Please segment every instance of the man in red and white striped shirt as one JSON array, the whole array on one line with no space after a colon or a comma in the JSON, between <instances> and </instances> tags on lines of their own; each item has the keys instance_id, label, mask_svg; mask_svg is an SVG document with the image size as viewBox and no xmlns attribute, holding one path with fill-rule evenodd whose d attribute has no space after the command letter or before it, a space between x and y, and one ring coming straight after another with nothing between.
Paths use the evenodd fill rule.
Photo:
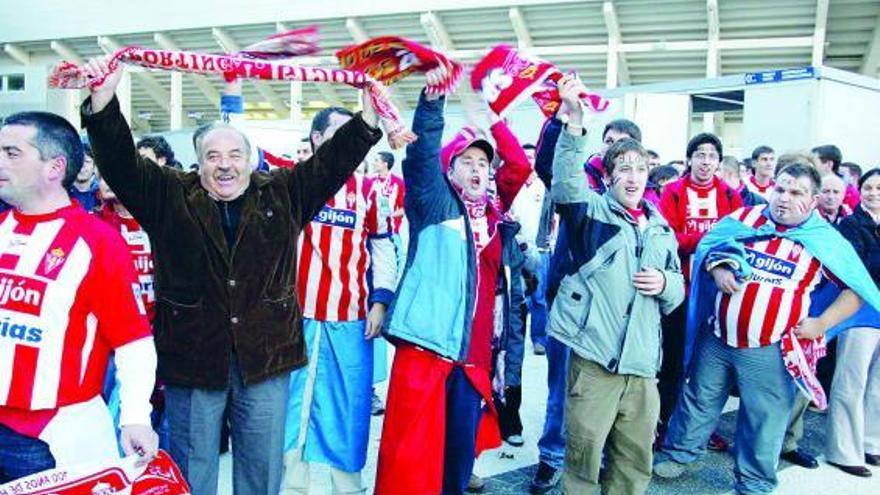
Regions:
<instances>
[{"instance_id":1,"label":"man in red and white striped shirt","mask_svg":"<svg viewBox=\"0 0 880 495\"><path fill-rule=\"evenodd\" d=\"M743 206L742 197L716 174L723 154L722 142L716 135L708 133L699 133L690 140L685 151L690 172L680 179L665 186L658 207L674 232L678 243L678 251L686 286L691 276L691 260L699 242L721 218ZM686 313L688 305L686 301L664 318L662 323L663 339L663 361L659 375L658 388L661 400L659 434L657 438L661 441L679 394L683 372L682 366L685 344ZM726 442L715 434L709 446L716 450L726 450Z\"/></svg>"},{"instance_id":2,"label":"man in red and white striped shirt","mask_svg":"<svg viewBox=\"0 0 880 495\"><path fill-rule=\"evenodd\" d=\"M763 145L755 148L751 155L754 165L754 174L743 181L745 185L752 193L757 195L768 201L771 190L775 184L774 177L776 173L777 161L775 151L769 146Z\"/></svg>"},{"instance_id":3,"label":"man in red and white striped shirt","mask_svg":"<svg viewBox=\"0 0 880 495\"><path fill-rule=\"evenodd\" d=\"M374 210L378 217L376 221L379 233L389 232L393 235L399 235L404 217L404 209L405 187L403 179L399 176L391 173L391 169L395 162L394 156L389 152L383 151L378 153L373 163L373 170L376 176L371 182L368 198L371 202L377 203L378 207Z\"/></svg>"},{"instance_id":4,"label":"man in red and white striped shirt","mask_svg":"<svg viewBox=\"0 0 880 495\"><path fill-rule=\"evenodd\" d=\"M731 214L745 232L761 232L741 241L732 238L711 252L703 266L695 266L694 270L708 270L718 291L708 323L714 331L705 331L698 337L687 381L671 418L662 451L657 455L654 472L665 479L680 476L688 465L700 456L734 384L740 391L735 460L736 492L741 493L770 493L777 485L776 470L791 409L795 398L795 385L784 364L780 344L783 333L792 332L801 339L815 339L856 312L861 305L861 298L845 286L837 299L818 317L810 317L810 296L824 276L842 285L799 240L812 242L811 249L821 249L821 245L797 230L809 220L818 201L820 178L817 170L807 163L794 163L783 168L777 176L769 205L741 209ZM737 274L751 273L745 280ZM822 252L823 259L828 259L829 252ZM696 304L708 303L697 299Z\"/></svg>"},{"instance_id":5,"label":"man in red and white striped shirt","mask_svg":"<svg viewBox=\"0 0 880 495\"><path fill-rule=\"evenodd\" d=\"M754 348L768 346L779 342L784 331L795 328L808 314L811 300L810 295L823 278L827 277L836 282L836 278L822 266L820 262L799 243L782 237L774 237L770 239L746 242L744 246L747 260L753 271L752 276L733 293L718 292L715 303L714 333L721 341L734 348ZM757 228L772 221L765 213L766 206L740 209L733 214L746 226ZM781 232L787 229L787 225L777 224L776 229Z\"/></svg>"},{"instance_id":6,"label":"man in red and white striped shirt","mask_svg":"<svg viewBox=\"0 0 880 495\"><path fill-rule=\"evenodd\" d=\"M150 328L135 296L136 280L127 250L120 235L71 201L66 191L82 164L83 150L75 129L60 116L41 112L27 112L8 117L0 132L0 198L14 207L0 216L0 483L57 466L118 458L116 438L109 412L100 395L110 353L114 351L121 398L122 446L126 453L155 454L158 440L150 425L150 396L154 381L156 357Z\"/></svg>"},{"instance_id":7,"label":"man in red and white striped shirt","mask_svg":"<svg viewBox=\"0 0 880 495\"><path fill-rule=\"evenodd\" d=\"M308 493L310 461L330 465L332 483L338 493L360 493L363 488L360 473L366 461L372 394L373 360L373 338L379 333L386 307L392 301L397 279L397 264L390 232L378 225L377 203L368 201L370 182L361 174L355 172L303 230L299 243L297 291L303 313L303 329L310 366L295 371L291 374L289 403L285 436L285 473L281 489L281 494ZM331 139L337 129L351 119L352 113L336 106L317 113L312 124L311 139L314 150ZM368 271L373 285L368 287Z\"/></svg>"}]
</instances>

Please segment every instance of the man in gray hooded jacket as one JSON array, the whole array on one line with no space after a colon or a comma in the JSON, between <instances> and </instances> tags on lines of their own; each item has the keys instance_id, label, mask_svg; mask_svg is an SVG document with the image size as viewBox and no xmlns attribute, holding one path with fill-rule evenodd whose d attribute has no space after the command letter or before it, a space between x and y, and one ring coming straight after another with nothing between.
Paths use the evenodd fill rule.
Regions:
<instances>
[{"instance_id":1,"label":"man in gray hooded jacket","mask_svg":"<svg viewBox=\"0 0 880 495\"><path fill-rule=\"evenodd\" d=\"M661 314L668 314L684 300L684 287L674 233L657 209L643 199L648 174L647 151L636 141L626 138L614 144L605 155L604 164L612 187L602 196L587 188L583 176L586 137L581 124L583 117L578 95L586 90L575 78L559 82L563 103L569 108L570 118L556 145L552 194L568 234L573 270L563 278L550 315L549 334L573 349L569 365L565 418L568 437L562 492L569 494L597 494L603 449L607 454L603 493L644 494L651 476L653 438L659 413L659 398L655 377L661 365Z\"/></svg>"}]
</instances>

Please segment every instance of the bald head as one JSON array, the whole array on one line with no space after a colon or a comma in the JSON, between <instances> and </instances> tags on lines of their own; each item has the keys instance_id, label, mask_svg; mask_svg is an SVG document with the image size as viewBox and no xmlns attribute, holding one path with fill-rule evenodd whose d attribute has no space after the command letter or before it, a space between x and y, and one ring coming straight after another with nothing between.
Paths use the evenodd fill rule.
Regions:
<instances>
[{"instance_id":1,"label":"bald head","mask_svg":"<svg viewBox=\"0 0 880 495\"><path fill-rule=\"evenodd\" d=\"M225 134L231 136L236 136L240 141L241 148L249 157L251 152L251 145L247 136L239 129L229 124L220 122L203 125L196 129L193 136L193 145L198 159L201 163L204 150L204 144L208 137L215 134Z\"/></svg>"},{"instance_id":2,"label":"bald head","mask_svg":"<svg viewBox=\"0 0 880 495\"><path fill-rule=\"evenodd\" d=\"M818 202L818 206L825 214L836 214L840 207L843 201L846 187L844 180L836 174L830 173L822 177Z\"/></svg>"}]
</instances>

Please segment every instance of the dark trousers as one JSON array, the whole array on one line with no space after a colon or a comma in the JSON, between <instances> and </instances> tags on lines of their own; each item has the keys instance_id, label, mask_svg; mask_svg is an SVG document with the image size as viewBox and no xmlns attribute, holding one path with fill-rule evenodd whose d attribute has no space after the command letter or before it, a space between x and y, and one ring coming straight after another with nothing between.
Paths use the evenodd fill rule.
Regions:
<instances>
[{"instance_id":1,"label":"dark trousers","mask_svg":"<svg viewBox=\"0 0 880 495\"><path fill-rule=\"evenodd\" d=\"M22 435L0 424L0 484L2 484L55 467L55 461L46 443L40 440Z\"/></svg>"},{"instance_id":2,"label":"dark trousers","mask_svg":"<svg viewBox=\"0 0 880 495\"><path fill-rule=\"evenodd\" d=\"M522 435L523 427L519 411L522 403L522 386L511 386L505 388L503 400L496 396L494 402L498 412L499 426L502 438L505 439L513 435Z\"/></svg>"},{"instance_id":3,"label":"dark trousers","mask_svg":"<svg viewBox=\"0 0 880 495\"><path fill-rule=\"evenodd\" d=\"M470 382L461 367L456 366L452 370L446 381L447 400L446 405L446 421L443 482L443 495L459 495L464 494L474 465L476 454L476 434L482 412L481 404L482 398Z\"/></svg>"},{"instance_id":4,"label":"dark trousers","mask_svg":"<svg viewBox=\"0 0 880 495\"><path fill-rule=\"evenodd\" d=\"M663 359L660 371L658 375L658 389L660 396L660 421L666 425L675 407L680 392L684 372L683 363L685 344L687 300L671 313L663 318L662 323L663 339L662 343Z\"/></svg>"}]
</instances>

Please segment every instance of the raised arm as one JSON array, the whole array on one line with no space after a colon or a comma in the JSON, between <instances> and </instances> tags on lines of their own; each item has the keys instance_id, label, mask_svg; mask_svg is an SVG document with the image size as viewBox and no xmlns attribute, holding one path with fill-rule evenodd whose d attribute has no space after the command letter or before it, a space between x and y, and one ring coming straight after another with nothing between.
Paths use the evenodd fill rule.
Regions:
<instances>
[{"instance_id":1,"label":"raised arm","mask_svg":"<svg viewBox=\"0 0 880 495\"><path fill-rule=\"evenodd\" d=\"M148 232L159 222L165 205L168 188L177 172L165 168L141 158L136 151L130 128L121 113L115 91L122 74L120 70L110 73L105 60L91 59L86 67L88 72L96 77L107 77L102 85L91 90L91 95L81 106L82 124L86 127L99 171L121 202Z\"/></svg>"},{"instance_id":2,"label":"raised arm","mask_svg":"<svg viewBox=\"0 0 880 495\"><path fill-rule=\"evenodd\" d=\"M563 128L563 122L554 116L547 119L543 125L537 146L535 165L535 171L548 191L551 187L552 177L553 175L552 168L556 145Z\"/></svg>"},{"instance_id":3,"label":"raised arm","mask_svg":"<svg viewBox=\"0 0 880 495\"><path fill-rule=\"evenodd\" d=\"M503 210L506 211L510 209L517 195L533 170L531 165L519 141L502 119L491 126L491 131L496 143L498 152L503 164L498 170L495 179Z\"/></svg>"},{"instance_id":4,"label":"raised arm","mask_svg":"<svg viewBox=\"0 0 880 495\"><path fill-rule=\"evenodd\" d=\"M596 194L586 185L582 165L585 160L586 135L583 129L572 129L567 126L560 135L556 148L553 163L553 174L551 192L551 197L556 204L580 203L587 202Z\"/></svg>"},{"instance_id":5,"label":"raised arm","mask_svg":"<svg viewBox=\"0 0 880 495\"><path fill-rule=\"evenodd\" d=\"M428 97L423 90L413 117L412 131L416 134L417 140L407 146L405 158L402 163L403 176L407 188L405 203L407 210L423 211L441 194L445 194L448 188L445 181L440 160L441 141L444 125L444 113L445 97Z\"/></svg>"},{"instance_id":6,"label":"raised arm","mask_svg":"<svg viewBox=\"0 0 880 495\"><path fill-rule=\"evenodd\" d=\"M586 91L578 79L564 78L559 83L560 95L564 104L570 111L570 119L561 132L556 147L553 162L553 172L551 194L553 201L560 205L575 203L584 203L594 200L598 195L586 184L584 179L583 164L586 158L586 132L582 126L583 118L583 110L580 103L579 93Z\"/></svg>"}]
</instances>

